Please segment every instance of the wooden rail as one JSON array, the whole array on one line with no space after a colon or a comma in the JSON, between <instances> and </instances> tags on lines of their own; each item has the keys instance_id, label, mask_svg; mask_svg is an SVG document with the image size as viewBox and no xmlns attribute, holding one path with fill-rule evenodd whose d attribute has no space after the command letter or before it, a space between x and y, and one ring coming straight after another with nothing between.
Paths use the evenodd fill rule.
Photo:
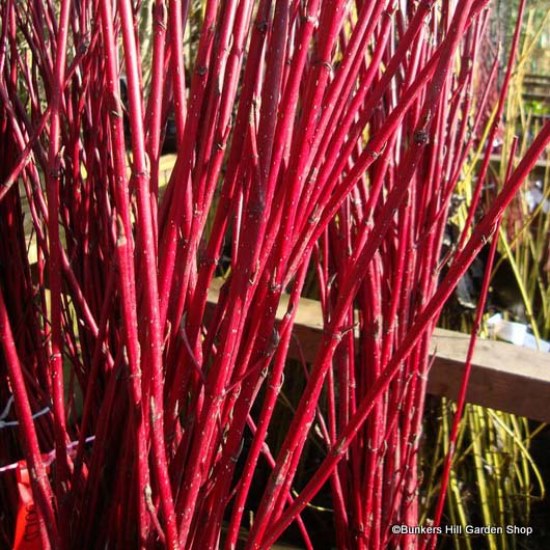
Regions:
<instances>
[{"instance_id":1,"label":"wooden rail","mask_svg":"<svg viewBox=\"0 0 550 550\"><path fill-rule=\"evenodd\" d=\"M523 99L527 101L532 101L539 102L543 104L550 104L550 98L545 92L539 91L534 92L532 91L522 93Z\"/></svg>"},{"instance_id":2,"label":"wooden rail","mask_svg":"<svg viewBox=\"0 0 550 550\"><path fill-rule=\"evenodd\" d=\"M515 414L544 422L550 422L550 354L536 351L502 342L478 339L475 352L467 397L468 402ZM469 335L436 328L432 341L432 354L435 358L428 380L428 392L435 395L456 399L462 378L469 341ZM294 332L306 361L313 362L320 343L323 328L321 306L318 301L302 298L297 311ZM212 310L217 302L222 281L215 280L208 297L209 304ZM277 320L281 320L287 309L288 296L283 296L277 312ZM289 350L290 357L298 358L298 348L294 343Z\"/></svg>"},{"instance_id":3,"label":"wooden rail","mask_svg":"<svg viewBox=\"0 0 550 550\"><path fill-rule=\"evenodd\" d=\"M550 170L550 160L543 159L537 160L531 172L531 176L535 176L541 178L545 177L546 172ZM494 154L490 156L490 162L494 165L499 165L502 161L502 157L498 154ZM482 162L482 158L480 158L478 162Z\"/></svg>"}]
</instances>

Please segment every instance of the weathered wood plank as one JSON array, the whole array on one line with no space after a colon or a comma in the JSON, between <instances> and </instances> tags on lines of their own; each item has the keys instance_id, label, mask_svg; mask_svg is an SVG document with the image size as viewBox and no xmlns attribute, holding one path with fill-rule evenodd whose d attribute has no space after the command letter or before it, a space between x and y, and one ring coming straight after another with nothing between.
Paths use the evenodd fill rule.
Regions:
<instances>
[{"instance_id":1,"label":"weathered wood plank","mask_svg":"<svg viewBox=\"0 0 550 550\"><path fill-rule=\"evenodd\" d=\"M550 423L550 354L544 353L502 342L478 339L473 358L473 366L467 396L469 402ZM436 359L428 380L428 391L432 394L456 398L462 377L469 340L469 335L437 329L434 335L433 343Z\"/></svg>"},{"instance_id":2,"label":"weathered wood plank","mask_svg":"<svg viewBox=\"0 0 550 550\"><path fill-rule=\"evenodd\" d=\"M478 339L473 359L472 371L467 396L468 402L550 423L550 355L502 342ZM431 394L456 399L461 382L469 343L469 335L440 329L436 329L432 341L432 349L435 359L428 378L428 390ZM322 310L319 302L302 298L298 307L294 332L306 361L313 362L320 342L322 331ZM218 279L213 284L208 297L209 303L212 308L217 302L222 281ZM277 319L281 320L287 308L288 296L283 296L277 312ZM290 357L299 358L297 345L293 343L290 349Z\"/></svg>"}]
</instances>

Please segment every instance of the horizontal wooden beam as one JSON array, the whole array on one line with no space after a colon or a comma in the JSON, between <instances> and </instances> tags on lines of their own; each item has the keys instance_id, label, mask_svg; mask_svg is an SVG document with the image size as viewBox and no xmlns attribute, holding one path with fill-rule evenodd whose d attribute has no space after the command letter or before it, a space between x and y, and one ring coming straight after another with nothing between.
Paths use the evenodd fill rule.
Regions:
<instances>
[{"instance_id":1,"label":"horizontal wooden beam","mask_svg":"<svg viewBox=\"0 0 550 550\"><path fill-rule=\"evenodd\" d=\"M527 74L523 77L523 81L526 83L537 82L541 82L547 85L550 85L550 75L542 74Z\"/></svg>"},{"instance_id":2,"label":"horizontal wooden beam","mask_svg":"<svg viewBox=\"0 0 550 550\"><path fill-rule=\"evenodd\" d=\"M478 339L473 358L472 370L467 395L468 402L550 423L550 354L498 341ZM433 394L456 399L462 378L469 341L469 335L440 329L436 329L432 342L432 349L435 354L435 361L429 375L428 384L428 391Z\"/></svg>"},{"instance_id":3,"label":"horizontal wooden beam","mask_svg":"<svg viewBox=\"0 0 550 550\"><path fill-rule=\"evenodd\" d=\"M550 170L550 160L539 158L533 167L531 174L540 177L544 177L546 171ZM490 162L493 164L500 164L502 161L502 156L498 154L494 154L490 156ZM482 156L478 162L482 162ZM519 160L516 161L519 162Z\"/></svg>"},{"instance_id":4,"label":"horizontal wooden beam","mask_svg":"<svg viewBox=\"0 0 550 550\"><path fill-rule=\"evenodd\" d=\"M477 339L467 397L468 402L545 422L550 422L550 354L536 351L498 341ZM435 395L456 399L462 379L469 341L469 335L436 328L432 341L432 353L435 357L428 379L428 392ZM294 332L306 361L312 363L320 344L323 329L321 304L314 300L302 298L297 311ZM222 281L217 278L210 289L208 299L211 310L217 302ZM288 296L284 295L276 313L279 322L287 310ZM299 358L297 346L294 342L288 352L292 358Z\"/></svg>"},{"instance_id":5,"label":"horizontal wooden beam","mask_svg":"<svg viewBox=\"0 0 550 550\"><path fill-rule=\"evenodd\" d=\"M528 92L523 92L522 96L523 100L530 101L534 101L539 102L545 104L549 104L550 100L549 96L545 93L538 91L534 92L533 90Z\"/></svg>"}]
</instances>

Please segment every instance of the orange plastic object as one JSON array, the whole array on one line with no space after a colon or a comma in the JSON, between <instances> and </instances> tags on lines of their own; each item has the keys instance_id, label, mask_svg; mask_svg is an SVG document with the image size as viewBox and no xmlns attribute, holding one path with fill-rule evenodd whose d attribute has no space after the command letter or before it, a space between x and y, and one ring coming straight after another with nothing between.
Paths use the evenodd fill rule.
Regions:
<instances>
[{"instance_id":1,"label":"orange plastic object","mask_svg":"<svg viewBox=\"0 0 550 550\"><path fill-rule=\"evenodd\" d=\"M17 517L14 541L13 550L43 550L43 547L40 532L40 525L38 516L36 512L31 489L29 475L26 462L24 460L19 462L16 472L19 496Z\"/></svg>"}]
</instances>

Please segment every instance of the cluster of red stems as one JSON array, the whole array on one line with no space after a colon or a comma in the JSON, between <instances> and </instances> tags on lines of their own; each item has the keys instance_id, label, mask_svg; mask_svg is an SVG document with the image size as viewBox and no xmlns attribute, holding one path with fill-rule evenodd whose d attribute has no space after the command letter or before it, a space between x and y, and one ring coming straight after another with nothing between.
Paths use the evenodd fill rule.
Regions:
<instances>
[{"instance_id":1,"label":"cluster of red stems","mask_svg":"<svg viewBox=\"0 0 550 550\"><path fill-rule=\"evenodd\" d=\"M195 58L185 58L191 0L153 0L151 85L146 85L138 29L149 6L132 0L0 0L0 406L13 396L12 425L0 428L0 465L24 459L28 465L42 548L268 548L293 527L307 548L317 547L305 513L321 492L332 508L334 546L367 549L434 547L435 538L391 533L392 524L417 525L419 514L418 454L432 331L447 298L484 244L550 139L550 124L546 124L481 217L475 216L503 103L487 105L491 82L476 83L475 72L488 21L488 0L394 2L355 0L204 0ZM440 250L451 198L480 131L480 122L490 110L495 114L464 234L444 262ZM304 283L314 277L322 306L323 334L312 364L288 361L294 322ZM12 473L0 473L0 545L10 546L17 496ZM175 119L178 156L165 190L158 166L168 117ZM279 400L285 380L306 379L288 424L280 425ZM224 253L231 262L215 305L207 299ZM296 479L311 442L318 458ZM275 321L282 293L290 294L283 320ZM433 523L441 522L445 475ZM267 431L285 432L275 447ZM121 77L127 82L127 102L122 102ZM33 414L47 406L50 412L34 419ZM55 449L52 465L43 457ZM495 61L490 81L500 72ZM77 388L84 402L76 407Z\"/></svg>"}]
</instances>

